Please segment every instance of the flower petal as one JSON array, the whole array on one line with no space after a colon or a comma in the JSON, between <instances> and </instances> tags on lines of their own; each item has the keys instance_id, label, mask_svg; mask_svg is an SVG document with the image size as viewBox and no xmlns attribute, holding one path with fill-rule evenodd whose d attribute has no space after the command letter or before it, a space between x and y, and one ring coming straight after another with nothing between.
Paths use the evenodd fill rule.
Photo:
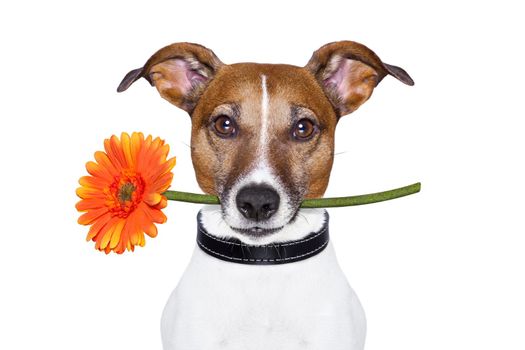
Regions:
<instances>
[{"instance_id":1,"label":"flower petal","mask_svg":"<svg viewBox=\"0 0 525 350\"><path fill-rule=\"evenodd\" d=\"M117 245L113 250L119 254L122 254L126 249L127 244L129 241L129 237L130 227L133 225L131 217L134 214L131 214L126 221L126 222L122 230L120 237L120 239Z\"/></svg>"},{"instance_id":2,"label":"flower petal","mask_svg":"<svg viewBox=\"0 0 525 350\"><path fill-rule=\"evenodd\" d=\"M122 133L121 136L122 150L128 167L131 168L135 165L134 157L132 153L131 146L131 141L130 136L126 133Z\"/></svg>"},{"instance_id":3,"label":"flower petal","mask_svg":"<svg viewBox=\"0 0 525 350\"><path fill-rule=\"evenodd\" d=\"M162 195L159 195L161 194L154 192L152 192L144 196L144 203L145 201L147 205L154 206L158 204L162 199Z\"/></svg>"},{"instance_id":4,"label":"flower petal","mask_svg":"<svg viewBox=\"0 0 525 350\"><path fill-rule=\"evenodd\" d=\"M111 214L109 212L97 219L91 227L86 237L86 241L90 241L90 240L94 239L94 237L98 235L100 231L104 228L111 218Z\"/></svg>"},{"instance_id":5,"label":"flower petal","mask_svg":"<svg viewBox=\"0 0 525 350\"><path fill-rule=\"evenodd\" d=\"M91 209L96 209L100 208L105 207L105 202L103 199L97 198L89 198L87 199L83 199L80 201L76 203L76 210L82 212Z\"/></svg>"},{"instance_id":6,"label":"flower petal","mask_svg":"<svg viewBox=\"0 0 525 350\"><path fill-rule=\"evenodd\" d=\"M113 134L110 139L106 139L104 142L104 147L107 154L109 158L115 167L119 169L123 169L127 167L126 160L122 151L122 147L119 139Z\"/></svg>"},{"instance_id":7,"label":"flower petal","mask_svg":"<svg viewBox=\"0 0 525 350\"><path fill-rule=\"evenodd\" d=\"M167 155L167 151L169 151L169 146L167 145L161 146L161 142L164 142L158 138L154 141L157 141L151 148L150 152L147 157L148 160L145 166L145 169L148 174L153 171L157 171L156 170L165 160Z\"/></svg>"},{"instance_id":8,"label":"flower petal","mask_svg":"<svg viewBox=\"0 0 525 350\"><path fill-rule=\"evenodd\" d=\"M98 177L88 176L84 176L79 179L79 184L84 187L89 187L97 189L102 189L108 185L107 182L102 179Z\"/></svg>"},{"instance_id":9,"label":"flower petal","mask_svg":"<svg viewBox=\"0 0 525 350\"><path fill-rule=\"evenodd\" d=\"M129 244L133 247L135 244L136 246L138 241L137 239L139 234L142 234L140 223L142 211L138 207L133 214L133 219L129 221L131 224L129 228L128 235L127 239Z\"/></svg>"},{"instance_id":10,"label":"flower petal","mask_svg":"<svg viewBox=\"0 0 525 350\"><path fill-rule=\"evenodd\" d=\"M150 189L153 191L162 193L166 191L169 188L173 178L173 173L166 173L160 177L155 180L155 181L151 183L151 185Z\"/></svg>"},{"instance_id":11,"label":"flower petal","mask_svg":"<svg viewBox=\"0 0 525 350\"><path fill-rule=\"evenodd\" d=\"M77 220L79 224L84 225L88 225L92 223L97 219L108 212L108 208L101 208L99 209L91 210L80 216Z\"/></svg>"},{"instance_id":12,"label":"flower petal","mask_svg":"<svg viewBox=\"0 0 525 350\"><path fill-rule=\"evenodd\" d=\"M166 222L167 220L166 216L163 213L163 212L157 209L152 208L146 205L143 206L144 209L143 209L148 218L153 222L161 224Z\"/></svg>"},{"instance_id":13,"label":"flower petal","mask_svg":"<svg viewBox=\"0 0 525 350\"><path fill-rule=\"evenodd\" d=\"M162 200L155 206L152 208L160 210L161 209L165 208L167 206L167 202L168 202L166 197L164 196L162 196Z\"/></svg>"},{"instance_id":14,"label":"flower petal","mask_svg":"<svg viewBox=\"0 0 525 350\"><path fill-rule=\"evenodd\" d=\"M96 151L94 157L95 155L95 159L99 165L105 169L110 174L114 176L118 175L120 173L119 171L114 165L109 158L107 154L101 151Z\"/></svg>"},{"instance_id":15,"label":"flower petal","mask_svg":"<svg viewBox=\"0 0 525 350\"><path fill-rule=\"evenodd\" d=\"M112 220L111 225L109 228L102 237L101 241L97 241L97 243L100 243L98 249L105 249L108 245L113 235L114 235L117 231L120 238L120 233L125 222L123 219L115 217L116 220Z\"/></svg>"},{"instance_id":16,"label":"flower petal","mask_svg":"<svg viewBox=\"0 0 525 350\"><path fill-rule=\"evenodd\" d=\"M102 242L107 235L111 236L111 234L115 227L115 225L120 218L116 217L111 217L108 221L100 231L94 238L95 242L96 242L95 247L98 251L104 249L101 245Z\"/></svg>"},{"instance_id":17,"label":"flower petal","mask_svg":"<svg viewBox=\"0 0 525 350\"><path fill-rule=\"evenodd\" d=\"M142 227L143 231L149 236L153 238L157 236L158 232L156 225L151 222L145 222Z\"/></svg>"},{"instance_id":18,"label":"flower petal","mask_svg":"<svg viewBox=\"0 0 525 350\"><path fill-rule=\"evenodd\" d=\"M144 209L144 207L136 209L136 222L139 223L139 227L141 231L141 232L145 232L148 236L152 237L156 237L157 233L157 229L151 219L146 213Z\"/></svg>"},{"instance_id":19,"label":"flower petal","mask_svg":"<svg viewBox=\"0 0 525 350\"><path fill-rule=\"evenodd\" d=\"M94 162L90 161L86 163L86 170L92 175L97 178L100 178L107 182L111 183L113 180L114 176L108 172L105 168Z\"/></svg>"},{"instance_id":20,"label":"flower petal","mask_svg":"<svg viewBox=\"0 0 525 350\"><path fill-rule=\"evenodd\" d=\"M145 236L142 232L139 236L139 245L142 247L146 246L145 245Z\"/></svg>"},{"instance_id":21,"label":"flower petal","mask_svg":"<svg viewBox=\"0 0 525 350\"><path fill-rule=\"evenodd\" d=\"M76 191L77 196L83 199L93 198L104 199L107 197L105 193L101 190L88 187L78 187Z\"/></svg>"},{"instance_id":22,"label":"flower petal","mask_svg":"<svg viewBox=\"0 0 525 350\"><path fill-rule=\"evenodd\" d=\"M122 231L126 223L126 219L121 219L117 224L115 229L113 233L112 234L109 244L110 249L114 249L116 247L120 240Z\"/></svg>"},{"instance_id":23,"label":"flower petal","mask_svg":"<svg viewBox=\"0 0 525 350\"><path fill-rule=\"evenodd\" d=\"M146 138L142 143L140 148L138 149L136 161L136 170L141 173L147 172L147 165L149 158L148 158L150 151L152 142L152 138L150 134Z\"/></svg>"},{"instance_id":24,"label":"flower petal","mask_svg":"<svg viewBox=\"0 0 525 350\"><path fill-rule=\"evenodd\" d=\"M140 236L141 232L137 231L135 231L131 233L130 241L132 245L133 246L138 245L140 240L139 234Z\"/></svg>"},{"instance_id":25,"label":"flower petal","mask_svg":"<svg viewBox=\"0 0 525 350\"><path fill-rule=\"evenodd\" d=\"M144 135L141 133L133 132L131 138L131 153L133 156L133 164L136 165L139 150L143 147L144 139Z\"/></svg>"},{"instance_id":26,"label":"flower petal","mask_svg":"<svg viewBox=\"0 0 525 350\"><path fill-rule=\"evenodd\" d=\"M176 157L174 157L166 161L163 161L161 165L156 166L152 166L148 172L142 174L147 182L153 182L155 181L162 176L172 171L173 168L176 164Z\"/></svg>"}]
</instances>

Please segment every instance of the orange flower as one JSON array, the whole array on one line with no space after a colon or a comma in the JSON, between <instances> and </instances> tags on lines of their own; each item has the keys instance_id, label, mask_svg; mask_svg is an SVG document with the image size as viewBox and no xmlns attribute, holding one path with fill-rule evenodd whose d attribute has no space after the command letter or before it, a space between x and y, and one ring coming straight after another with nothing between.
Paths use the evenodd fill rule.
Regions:
<instances>
[{"instance_id":1,"label":"orange flower","mask_svg":"<svg viewBox=\"0 0 525 350\"><path fill-rule=\"evenodd\" d=\"M130 136L126 133L122 133L120 139L114 135L104 141L105 152L99 151L95 153L95 162L86 162L86 168L91 176L84 176L79 179L80 186L76 192L81 199L76 205L77 210L84 213L78 218L78 223L82 225L91 225L86 240L92 240L96 242L96 249L103 251L107 254L111 251L121 254L126 250L134 250L135 245L144 246L145 242L144 232L151 237L157 236L157 229L154 223L164 223L167 219L161 210L167 206L167 199L163 194L170 186L173 176L171 171L175 164L175 157L167 160L169 147L162 139L149 136L145 139L143 133L134 133Z\"/></svg>"}]
</instances>

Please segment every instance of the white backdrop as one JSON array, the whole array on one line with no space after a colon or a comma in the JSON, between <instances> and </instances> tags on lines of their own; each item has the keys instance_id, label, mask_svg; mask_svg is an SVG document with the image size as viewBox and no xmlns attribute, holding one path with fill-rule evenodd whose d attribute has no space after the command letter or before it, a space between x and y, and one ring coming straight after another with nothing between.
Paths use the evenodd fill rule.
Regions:
<instances>
[{"instance_id":1,"label":"white backdrop","mask_svg":"<svg viewBox=\"0 0 525 350\"><path fill-rule=\"evenodd\" d=\"M331 233L343 270L362 301L368 318L367 350L525 349L525 205L523 74L523 11L512 1L485 2L347 1L286 2L265 0L256 2L96 1L4 1L0 6L1 65L0 94L1 135L0 180L1 230L0 259L0 349L160 349L160 314L188 261L194 246L196 205L170 203L165 211L169 222L159 227L159 236L131 254L105 256L83 240L87 230L76 223L76 181L85 173L84 164L100 149L104 138L122 131L141 131L165 138L178 158L172 188L198 192L189 154L190 117L165 101L142 79L122 95L114 91L125 73L142 65L156 49L176 41L193 41L209 47L226 63L250 61L304 65L313 51L325 43L345 39L363 42L386 62L406 68L417 84L410 88L389 77L384 79L366 105L338 123L335 163L327 195L350 195L384 190L422 181L421 194L379 204L331 210Z\"/></svg>"}]
</instances>

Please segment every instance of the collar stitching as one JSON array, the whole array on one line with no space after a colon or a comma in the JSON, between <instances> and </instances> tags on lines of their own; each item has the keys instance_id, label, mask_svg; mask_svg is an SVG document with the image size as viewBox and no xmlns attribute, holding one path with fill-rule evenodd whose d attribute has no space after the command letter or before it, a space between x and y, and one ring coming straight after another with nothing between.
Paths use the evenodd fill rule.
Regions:
<instances>
[{"instance_id":1,"label":"collar stitching","mask_svg":"<svg viewBox=\"0 0 525 350\"><path fill-rule=\"evenodd\" d=\"M209 234L206 230L199 226L198 229L201 233L214 240L219 242L234 245L246 247L274 248L290 246L306 242L313 239L326 232L327 228L326 226L316 234L312 236L298 241L294 241L287 243L274 243L263 245L252 245L244 243L237 243L224 240L218 238Z\"/></svg>"},{"instance_id":2,"label":"collar stitching","mask_svg":"<svg viewBox=\"0 0 525 350\"><path fill-rule=\"evenodd\" d=\"M275 262L293 260L301 258L314 253L324 248L328 244L328 240L320 246L310 251L300 255L283 258L269 259L249 259L232 257L224 255L213 250L207 247L201 242L197 241L199 246L212 253L227 259L248 262Z\"/></svg>"}]
</instances>

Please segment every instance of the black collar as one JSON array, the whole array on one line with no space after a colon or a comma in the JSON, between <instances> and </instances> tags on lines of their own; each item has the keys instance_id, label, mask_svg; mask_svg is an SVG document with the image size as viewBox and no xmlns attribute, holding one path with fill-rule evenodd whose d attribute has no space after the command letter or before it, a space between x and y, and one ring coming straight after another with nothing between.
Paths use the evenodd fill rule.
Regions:
<instances>
[{"instance_id":1,"label":"black collar","mask_svg":"<svg viewBox=\"0 0 525 350\"><path fill-rule=\"evenodd\" d=\"M200 219L201 213L197 218L198 227L197 234L197 244L204 252L216 258L226 261L244 264L257 265L269 265L289 263L306 259L316 255L322 251L327 245L329 241L328 223L329 217L325 210L325 222L322 228L318 232L314 232L302 239L295 241L263 245L250 245L243 243L237 239L220 239L208 233L203 226Z\"/></svg>"}]
</instances>

